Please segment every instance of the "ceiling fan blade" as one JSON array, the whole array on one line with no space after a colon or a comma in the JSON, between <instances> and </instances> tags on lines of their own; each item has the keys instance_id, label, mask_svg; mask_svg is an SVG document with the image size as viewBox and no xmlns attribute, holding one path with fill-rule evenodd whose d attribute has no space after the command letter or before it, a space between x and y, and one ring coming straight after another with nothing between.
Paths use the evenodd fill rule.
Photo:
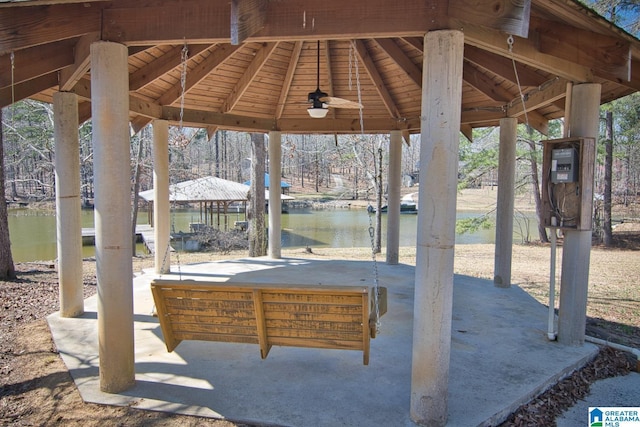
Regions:
<instances>
[{"instance_id":1,"label":"ceiling fan blade","mask_svg":"<svg viewBox=\"0 0 640 427\"><path fill-rule=\"evenodd\" d=\"M357 109L364 108L361 104L357 102L335 97L326 96L318 99L324 103L328 106L334 108L338 108Z\"/></svg>"}]
</instances>

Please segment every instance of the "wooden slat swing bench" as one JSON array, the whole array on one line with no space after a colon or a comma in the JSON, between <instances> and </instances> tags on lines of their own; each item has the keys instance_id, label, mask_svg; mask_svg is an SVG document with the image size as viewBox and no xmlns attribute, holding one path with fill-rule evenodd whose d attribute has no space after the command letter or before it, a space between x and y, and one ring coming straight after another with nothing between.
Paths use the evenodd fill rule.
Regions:
<instances>
[{"instance_id":1,"label":"wooden slat swing bench","mask_svg":"<svg viewBox=\"0 0 640 427\"><path fill-rule=\"evenodd\" d=\"M296 285L215 282L156 279L151 282L151 288L167 350L171 353L182 340L195 340L259 344L261 358L266 358L272 346L284 346L355 350L363 351L363 365L369 364L370 338L375 338L379 317L386 312L386 287L348 286Z\"/></svg>"}]
</instances>

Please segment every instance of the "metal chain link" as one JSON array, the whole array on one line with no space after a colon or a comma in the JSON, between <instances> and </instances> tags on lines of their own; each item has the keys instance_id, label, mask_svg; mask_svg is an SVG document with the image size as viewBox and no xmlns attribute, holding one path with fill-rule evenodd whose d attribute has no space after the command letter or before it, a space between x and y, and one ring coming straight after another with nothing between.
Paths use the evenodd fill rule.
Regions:
<instances>
[{"instance_id":1,"label":"metal chain link","mask_svg":"<svg viewBox=\"0 0 640 427\"><path fill-rule=\"evenodd\" d=\"M15 79L14 75L15 71L15 53L13 50L10 55L11 69L11 99L12 107L15 102Z\"/></svg>"},{"instance_id":2,"label":"metal chain link","mask_svg":"<svg viewBox=\"0 0 640 427\"><path fill-rule=\"evenodd\" d=\"M182 131L183 125L184 107L185 101L186 83L187 69L188 51L188 47L185 39L184 44L181 53L181 60L182 64L181 77L180 83L181 83L180 111L180 128Z\"/></svg>"},{"instance_id":3,"label":"metal chain link","mask_svg":"<svg viewBox=\"0 0 640 427\"><path fill-rule=\"evenodd\" d=\"M376 256L375 245L375 238L374 240L375 230L372 221L372 215L367 213L369 220L369 232L371 244L371 249L372 259L374 274L374 304L376 327L376 333L379 333L381 324L380 319L379 294L379 275Z\"/></svg>"},{"instance_id":4,"label":"metal chain link","mask_svg":"<svg viewBox=\"0 0 640 427\"><path fill-rule=\"evenodd\" d=\"M517 69L515 58L513 51L514 40L513 35L509 35L507 39L508 48L511 58L516 81L519 91L520 98L522 103L523 112L525 117L525 122L527 127L531 132L531 126L530 128L528 117L525 100L525 97L522 91L522 86L521 86Z\"/></svg>"},{"instance_id":5,"label":"metal chain link","mask_svg":"<svg viewBox=\"0 0 640 427\"><path fill-rule=\"evenodd\" d=\"M361 132L362 137L364 137L364 126L363 113L362 98L360 81L359 68L359 62L357 57L355 53L356 49L355 40L352 39L350 49L350 67L351 65L351 51L353 50L354 54L353 55L353 62L355 71L356 79L356 86L358 98L358 103L360 104L359 113L359 117Z\"/></svg>"},{"instance_id":6,"label":"metal chain link","mask_svg":"<svg viewBox=\"0 0 640 427\"><path fill-rule=\"evenodd\" d=\"M381 324L380 319L379 292L379 275L376 256L375 239L375 229L373 225L371 215L367 213L369 224L369 231L371 246L372 261L374 273L374 305L376 328L376 333L379 333ZM359 117L361 133L361 136L364 140L364 126L362 100L360 80L358 59L355 53L356 49L355 41L351 40L349 52L349 89L352 90L352 66L355 71L356 83L356 87L358 98L358 103L360 104L359 113Z\"/></svg>"}]
</instances>

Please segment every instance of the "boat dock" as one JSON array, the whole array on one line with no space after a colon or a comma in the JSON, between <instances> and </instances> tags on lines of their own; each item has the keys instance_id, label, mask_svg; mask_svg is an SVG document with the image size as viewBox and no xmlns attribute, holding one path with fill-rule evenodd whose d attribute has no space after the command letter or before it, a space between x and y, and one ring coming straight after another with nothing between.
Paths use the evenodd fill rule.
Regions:
<instances>
[{"instance_id":1,"label":"boat dock","mask_svg":"<svg viewBox=\"0 0 640 427\"><path fill-rule=\"evenodd\" d=\"M147 224L137 224L136 229L137 241L143 243L148 251L152 254L156 253L155 252L155 244L154 231L151 225ZM91 246L95 245L95 237L96 233L95 228L82 228L82 246Z\"/></svg>"}]
</instances>

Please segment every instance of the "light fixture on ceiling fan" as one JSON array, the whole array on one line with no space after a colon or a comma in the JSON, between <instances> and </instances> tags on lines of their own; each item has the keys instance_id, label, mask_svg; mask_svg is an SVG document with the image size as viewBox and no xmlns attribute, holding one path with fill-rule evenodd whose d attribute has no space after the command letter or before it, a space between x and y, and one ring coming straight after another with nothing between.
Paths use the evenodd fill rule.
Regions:
<instances>
[{"instance_id":1,"label":"light fixture on ceiling fan","mask_svg":"<svg viewBox=\"0 0 640 427\"><path fill-rule=\"evenodd\" d=\"M308 103L313 105L306 110L312 118L322 118L326 117L328 111L328 107L337 108L344 108L359 109L363 106L359 103L335 97L327 96L329 95L320 89L320 40L317 43L317 87L315 91L308 94Z\"/></svg>"}]
</instances>

